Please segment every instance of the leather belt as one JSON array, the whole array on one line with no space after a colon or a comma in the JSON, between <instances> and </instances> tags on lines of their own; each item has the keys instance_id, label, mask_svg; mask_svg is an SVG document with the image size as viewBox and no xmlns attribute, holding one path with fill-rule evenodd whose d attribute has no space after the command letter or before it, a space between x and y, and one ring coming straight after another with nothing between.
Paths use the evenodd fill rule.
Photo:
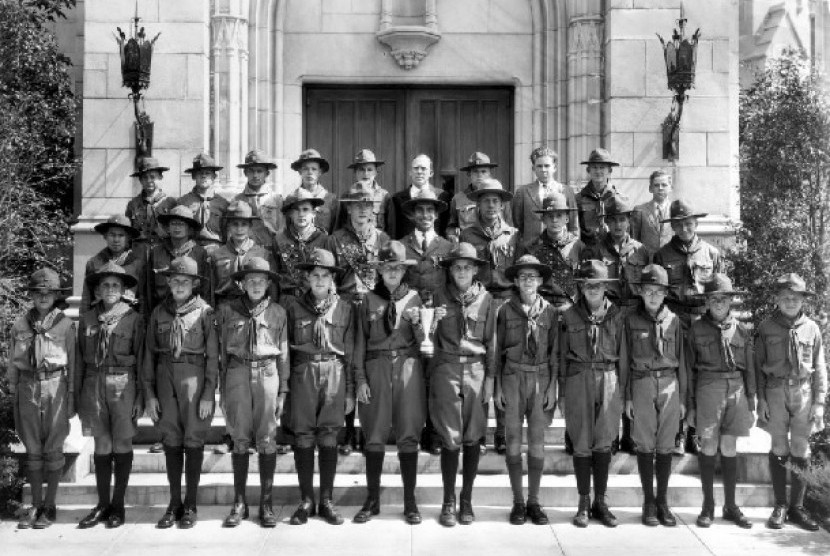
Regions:
<instances>
[{"instance_id":1,"label":"leather belt","mask_svg":"<svg viewBox=\"0 0 830 556\"><path fill-rule=\"evenodd\" d=\"M171 353L159 353L159 360L171 363L185 363L199 365L204 364L205 358L205 354L183 353L176 359Z\"/></svg>"},{"instance_id":2,"label":"leather belt","mask_svg":"<svg viewBox=\"0 0 830 556\"><path fill-rule=\"evenodd\" d=\"M252 369L264 368L269 366L276 361L277 356L257 359L247 359L232 355L231 358L232 361L243 365Z\"/></svg>"},{"instance_id":3,"label":"leather belt","mask_svg":"<svg viewBox=\"0 0 830 556\"><path fill-rule=\"evenodd\" d=\"M108 374L121 375L133 373L135 369L135 366L108 366L104 366L96 367L91 367L92 370L97 373Z\"/></svg>"},{"instance_id":4,"label":"leather belt","mask_svg":"<svg viewBox=\"0 0 830 556\"><path fill-rule=\"evenodd\" d=\"M510 367L519 371L537 373L541 371L547 371L549 367L548 363L535 364L521 363L507 360L504 365L505 367L509 365Z\"/></svg>"},{"instance_id":5,"label":"leather belt","mask_svg":"<svg viewBox=\"0 0 830 556\"><path fill-rule=\"evenodd\" d=\"M743 378L743 373L739 370L735 371L698 371L698 379L702 378L725 379L739 379Z\"/></svg>"},{"instance_id":6,"label":"leather belt","mask_svg":"<svg viewBox=\"0 0 830 556\"><path fill-rule=\"evenodd\" d=\"M801 377L784 377L766 376L766 388L773 388L786 385L787 386L800 386L809 381L810 381L811 376Z\"/></svg>"},{"instance_id":7,"label":"leather belt","mask_svg":"<svg viewBox=\"0 0 830 556\"><path fill-rule=\"evenodd\" d=\"M295 352L292 358L292 364L297 364L311 362L324 362L337 360L341 357L335 353L322 353L312 354L299 352Z\"/></svg>"},{"instance_id":8,"label":"leather belt","mask_svg":"<svg viewBox=\"0 0 830 556\"><path fill-rule=\"evenodd\" d=\"M567 372L563 374L565 377L569 377L577 375L585 371L604 372L617 372L618 368L618 364L616 362L612 363L602 362L591 363L583 362L569 362L567 365Z\"/></svg>"},{"instance_id":9,"label":"leather belt","mask_svg":"<svg viewBox=\"0 0 830 556\"><path fill-rule=\"evenodd\" d=\"M438 359L442 363L455 363L466 364L483 363L484 355L459 355L442 353Z\"/></svg>"},{"instance_id":10,"label":"leather belt","mask_svg":"<svg viewBox=\"0 0 830 556\"><path fill-rule=\"evenodd\" d=\"M408 357L415 357L419 355L416 350L412 348L402 348L404 349L382 350L372 350L366 352L366 360L379 359L377 358L385 357L392 358L401 356Z\"/></svg>"},{"instance_id":11,"label":"leather belt","mask_svg":"<svg viewBox=\"0 0 830 556\"><path fill-rule=\"evenodd\" d=\"M675 377L677 373L677 368L661 368L663 369L644 370L640 370L632 371L632 377L636 379L644 378L649 377L660 378Z\"/></svg>"},{"instance_id":12,"label":"leather belt","mask_svg":"<svg viewBox=\"0 0 830 556\"><path fill-rule=\"evenodd\" d=\"M66 374L66 367L61 367L49 370L43 369L35 371L23 371L20 373L30 376L36 380L48 380L57 376L62 376Z\"/></svg>"}]
</instances>

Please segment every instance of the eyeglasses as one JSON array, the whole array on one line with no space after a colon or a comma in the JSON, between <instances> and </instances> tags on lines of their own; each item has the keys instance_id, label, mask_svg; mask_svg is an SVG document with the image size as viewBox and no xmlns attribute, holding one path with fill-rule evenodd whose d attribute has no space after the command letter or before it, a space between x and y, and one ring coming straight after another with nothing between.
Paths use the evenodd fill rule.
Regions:
<instances>
[{"instance_id":1,"label":"eyeglasses","mask_svg":"<svg viewBox=\"0 0 830 556\"><path fill-rule=\"evenodd\" d=\"M541 279L541 276L533 274L518 274L516 277L517 281L530 282L536 281Z\"/></svg>"}]
</instances>

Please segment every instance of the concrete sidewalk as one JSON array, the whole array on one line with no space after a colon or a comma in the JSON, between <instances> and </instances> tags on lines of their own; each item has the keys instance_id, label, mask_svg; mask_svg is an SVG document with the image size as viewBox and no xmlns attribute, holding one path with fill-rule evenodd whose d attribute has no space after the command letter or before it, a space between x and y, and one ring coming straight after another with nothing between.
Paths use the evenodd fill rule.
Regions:
<instances>
[{"instance_id":1,"label":"concrete sidewalk","mask_svg":"<svg viewBox=\"0 0 830 556\"><path fill-rule=\"evenodd\" d=\"M509 507L476 507L477 522L471 526L442 527L437 523L438 506L420 506L425 522L415 527L404 523L398 506L383 507L381 514L369 523L358 526L348 521L342 526L331 526L313 517L306 526L292 526L287 523L294 506L276 508L282 522L274 529L262 529L256 523L256 510L252 508L252 519L235 529L222 529L221 522L229 508L222 506L204 506L199 509L200 521L192 530L156 530L155 523L165 508L141 506L127 509L128 524L116 530L108 530L102 526L83 531L76 528L76 524L90 508L73 506L59 508L59 523L44 531L18 531L14 522L0 522L0 552L5 556L41 555L84 556L105 554L155 556L199 551L199 556L310 555L432 555L449 552L454 556L515 555L534 554L559 555L617 554L728 555L739 553L758 555L806 555L825 556L830 554L830 532L809 533L789 526L777 532L763 527L770 510L763 508L748 508L745 512L756 524L751 530L743 530L720 520L707 531L694 526L698 508L675 508L680 522L676 528L648 528L640 525L640 508L613 508L622 525L610 530L594 522L586 529L577 529L569 523L576 508L548 508L551 526L512 526L507 521ZM359 508L342 506L343 515L350 519Z\"/></svg>"}]
</instances>

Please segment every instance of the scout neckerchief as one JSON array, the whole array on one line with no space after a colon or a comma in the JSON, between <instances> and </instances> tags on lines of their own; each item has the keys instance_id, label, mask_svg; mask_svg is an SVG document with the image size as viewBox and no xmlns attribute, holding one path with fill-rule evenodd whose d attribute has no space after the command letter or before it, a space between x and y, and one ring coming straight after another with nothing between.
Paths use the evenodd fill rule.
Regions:
<instances>
[{"instance_id":1,"label":"scout neckerchief","mask_svg":"<svg viewBox=\"0 0 830 556\"><path fill-rule=\"evenodd\" d=\"M241 246L237 247L232 240L228 240L227 245L228 249L236 256L233 262L231 271L234 273L238 271L242 268L245 258L250 250L257 245L251 237L245 239Z\"/></svg>"},{"instance_id":2,"label":"scout neckerchief","mask_svg":"<svg viewBox=\"0 0 830 556\"><path fill-rule=\"evenodd\" d=\"M300 299L302 304L315 315L315 319L312 334L313 345L318 348L329 347L328 338L326 332L326 316L339 298L337 294L332 291L323 301L317 301L312 293L309 289Z\"/></svg>"},{"instance_id":3,"label":"scout neckerchief","mask_svg":"<svg viewBox=\"0 0 830 556\"><path fill-rule=\"evenodd\" d=\"M287 234L294 242L298 244L301 249L305 248L306 243L312 240L318 230L315 225L312 224L306 227L302 232L299 230L289 221L286 225Z\"/></svg>"},{"instance_id":4,"label":"scout neckerchief","mask_svg":"<svg viewBox=\"0 0 830 556\"><path fill-rule=\"evenodd\" d=\"M400 284L391 294L381 279L373 289L374 293L388 302L384 311L383 323L385 332L390 336L398 323L398 317L396 303L405 297L410 291L408 286L405 282Z\"/></svg>"},{"instance_id":5,"label":"scout neckerchief","mask_svg":"<svg viewBox=\"0 0 830 556\"><path fill-rule=\"evenodd\" d=\"M258 332L257 317L261 315L270 304L270 298L266 293L265 297L255 304L249 299L247 295L241 299L234 302L233 308L248 319L246 325L246 336L247 342L246 346L247 356L249 359L253 359L257 356L258 336Z\"/></svg>"},{"instance_id":6,"label":"scout neckerchief","mask_svg":"<svg viewBox=\"0 0 830 556\"><path fill-rule=\"evenodd\" d=\"M611 306L610 300L604 298L599 307L592 313L584 297L581 297L577 304L578 311L581 315L582 319L589 325L588 332L588 336L592 359L597 357L599 349L599 340L600 328L604 321Z\"/></svg>"},{"instance_id":7,"label":"scout neckerchief","mask_svg":"<svg viewBox=\"0 0 830 556\"><path fill-rule=\"evenodd\" d=\"M186 240L181 246L177 247L173 246L172 242L169 238L164 240L163 245L173 259L189 255L190 253L197 244L191 239Z\"/></svg>"},{"instance_id":8,"label":"scout neckerchief","mask_svg":"<svg viewBox=\"0 0 830 556\"><path fill-rule=\"evenodd\" d=\"M553 238L546 227L540 235L542 243L555 247L557 251L561 250L564 247L573 242L577 237L565 228L558 238Z\"/></svg>"},{"instance_id":9,"label":"scout neckerchief","mask_svg":"<svg viewBox=\"0 0 830 556\"><path fill-rule=\"evenodd\" d=\"M164 306L167 312L174 317L170 330L169 341L174 358L179 358L182 351L184 339L186 332L184 316L195 310L198 310L202 305L202 300L198 294L193 296L187 301L178 307L170 294L164 299Z\"/></svg>"},{"instance_id":10,"label":"scout neckerchief","mask_svg":"<svg viewBox=\"0 0 830 556\"><path fill-rule=\"evenodd\" d=\"M511 245L512 233L511 235L512 228L504 223L501 217L497 217L496 221L493 226L487 226L479 219L480 228L488 240L488 245L489 259L495 269L504 267L507 260L513 256L513 248Z\"/></svg>"},{"instance_id":11,"label":"scout neckerchief","mask_svg":"<svg viewBox=\"0 0 830 556\"><path fill-rule=\"evenodd\" d=\"M202 226L203 228L207 227L207 224L210 217L210 204L215 197L211 194L207 193L204 195L198 193L194 187L193 194L199 199L199 207L195 216L197 220Z\"/></svg>"},{"instance_id":12,"label":"scout neckerchief","mask_svg":"<svg viewBox=\"0 0 830 556\"><path fill-rule=\"evenodd\" d=\"M117 255L111 250L108 247L103 250L104 256L107 262L112 262L119 266L126 266L128 260L132 254L132 249L126 249Z\"/></svg>"},{"instance_id":13,"label":"scout neckerchief","mask_svg":"<svg viewBox=\"0 0 830 556\"><path fill-rule=\"evenodd\" d=\"M686 257L698 250L700 241L699 237L696 234L693 239L688 243L684 242L675 234L670 241L673 248Z\"/></svg>"},{"instance_id":14,"label":"scout neckerchief","mask_svg":"<svg viewBox=\"0 0 830 556\"><path fill-rule=\"evenodd\" d=\"M466 313L467 308L487 291L479 281L474 280L469 288L466 292L462 293L458 290L457 286L452 282L448 287L448 292L452 300L461 306L461 314L459 320L459 338L469 339L469 330L467 322Z\"/></svg>"},{"instance_id":15,"label":"scout neckerchief","mask_svg":"<svg viewBox=\"0 0 830 556\"><path fill-rule=\"evenodd\" d=\"M260 206L262 201L262 197L270 193L270 188L264 183L259 189L255 190L251 188L250 184L246 184L243 194L252 210L253 216L255 217L259 216Z\"/></svg>"},{"instance_id":16,"label":"scout neckerchief","mask_svg":"<svg viewBox=\"0 0 830 556\"><path fill-rule=\"evenodd\" d=\"M28 311L26 315L26 321L34 333L34 337L28 349L28 359L32 370L38 370L44 361L45 336L47 332L61 322L65 315L59 308L54 307L41 319L37 310L33 308Z\"/></svg>"},{"instance_id":17,"label":"scout neckerchief","mask_svg":"<svg viewBox=\"0 0 830 556\"><path fill-rule=\"evenodd\" d=\"M99 322L99 329L96 341L95 365L99 367L103 365L107 360L109 349L109 343L112 332L122 317L130 311L130 305L123 301L119 301L108 311L104 309L103 302L99 303L99 312L97 318Z\"/></svg>"},{"instance_id":18,"label":"scout neckerchief","mask_svg":"<svg viewBox=\"0 0 830 556\"><path fill-rule=\"evenodd\" d=\"M357 240L351 244L341 243L339 255L343 256L347 263L352 269L357 279L357 290L363 292L373 289L377 279L377 272L371 263L375 262L378 250L379 230L371 224L365 232L358 232L350 223L343 227Z\"/></svg>"},{"instance_id":19,"label":"scout neckerchief","mask_svg":"<svg viewBox=\"0 0 830 556\"><path fill-rule=\"evenodd\" d=\"M539 332L538 319L542 314L545 307L545 303L542 297L537 294L535 299L531 305L526 307L522 303L519 295L512 296L508 302L516 313L526 319L526 325L524 343L524 354L534 361L537 354L539 343Z\"/></svg>"},{"instance_id":20,"label":"scout neckerchief","mask_svg":"<svg viewBox=\"0 0 830 556\"><path fill-rule=\"evenodd\" d=\"M141 198L142 204L144 208L146 223L149 228L148 232L151 236L154 231L153 229L156 225L156 206L167 197L162 189L158 188L148 197L144 195L142 190Z\"/></svg>"},{"instance_id":21,"label":"scout neckerchief","mask_svg":"<svg viewBox=\"0 0 830 556\"><path fill-rule=\"evenodd\" d=\"M728 336L728 332L736 322L730 313L724 320L716 323L708 311L701 317L705 321L719 332L720 347L727 367L730 372L735 370L736 366L730 340L732 339Z\"/></svg>"},{"instance_id":22,"label":"scout neckerchief","mask_svg":"<svg viewBox=\"0 0 830 556\"><path fill-rule=\"evenodd\" d=\"M804 314L800 313L794 318L785 317L777 308L772 317L775 322L780 326L788 330L787 360L790 365L791 370L791 374L796 375L800 374L800 359L799 354L800 344L797 332L798 327L802 325L806 318Z\"/></svg>"},{"instance_id":23,"label":"scout neckerchief","mask_svg":"<svg viewBox=\"0 0 830 556\"><path fill-rule=\"evenodd\" d=\"M661 323L672 314L665 305L661 306L656 316L652 316L645 307L643 302L641 302L640 309L640 315L645 319L653 324L654 332L653 338L654 344L654 348L661 359L664 355L664 337L665 339L664 328Z\"/></svg>"}]
</instances>

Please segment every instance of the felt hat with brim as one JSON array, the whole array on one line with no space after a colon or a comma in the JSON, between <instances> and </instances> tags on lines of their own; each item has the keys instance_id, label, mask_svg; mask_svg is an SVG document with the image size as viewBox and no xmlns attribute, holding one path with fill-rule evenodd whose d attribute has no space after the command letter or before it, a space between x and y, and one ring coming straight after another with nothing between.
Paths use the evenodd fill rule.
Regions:
<instances>
[{"instance_id":1,"label":"felt hat with brim","mask_svg":"<svg viewBox=\"0 0 830 556\"><path fill-rule=\"evenodd\" d=\"M298 204L305 202L310 203L314 208L325 205L325 200L315 196L303 187L299 187L293 193L286 197L281 208L282 213L287 213Z\"/></svg>"},{"instance_id":2,"label":"felt hat with brim","mask_svg":"<svg viewBox=\"0 0 830 556\"><path fill-rule=\"evenodd\" d=\"M102 280L107 277L113 276L121 279L125 288L130 288L136 286L138 282L137 278L126 271L123 267L112 262L108 262L97 271L87 276L86 281L93 289Z\"/></svg>"},{"instance_id":3,"label":"felt hat with brim","mask_svg":"<svg viewBox=\"0 0 830 556\"><path fill-rule=\"evenodd\" d=\"M253 212L248 202L238 200L230 203L227 208L223 216L226 221L233 220L243 220L252 221L257 219L257 217L253 216Z\"/></svg>"},{"instance_id":4,"label":"felt hat with brim","mask_svg":"<svg viewBox=\"0 0 830 556\"><path fill-rule=\"evenodd\" d=\"M324 249L318 248L311 252L306 262L295 265L299 270L310 271L316 268L323 268L331 271L337 274L341 274L344 270L337 266L335 256L329 251Z\"/></svg>"},{"instance_id":5,"label":"felt hat with brim","mask_svg":"<svg viewBox=\"0 0 830 556\"><path fill-rule=\"evenodd\" d=\"M572 209L568 205L566 197L560 193L556 192L553 192L544 199L541 210L535 210L532 212L539 214L562 212L570 212Z\"/></svg>"},{"instance_id":6,"label":"felt hat with brim","mask_svg":"<svg viewBox=\"0 0 830 556\"><path fill-rule=\"evenodd\" d=\"M487 154L476 151L468 158L467 165L460 168L460 171L464 171L467 172L479 167L494 168L498 167L498 164L491 162L490 158Z\"/></svg>"},{"instance_id":7,"label":"felt hat with brim","mask_svg":"<svg viewBox=\"0 0 830 556\"><path fill-rule=\"evenodd\" d=\"M634 209L633 205L624 197L620 195L612 195L605 203L605 217L623 215L630 216Z\"/></svg>"},{"instance_id":8,"label":"felt hat with brim","mask_svg":"<svg viewBox=\"0 0 830 556\"><path fill-rule=\"evenodd\" d=\"M581 162L582 165L598 164L602 164L610 166L619 166L620 164L612 159L609 151L603 148L597 148L591 152L587 160Z\"/></svg>"},{"instance_id":9,"label":"felt hat with brim","mask_svg":"<svg viewBox=\"0 0 830 556\"><path fill-rule=\"evenodd\" d=\"M454 261L461 260L468 260L478 265L484 265L488 262L479 258L478 258L476 250L472 244L465 242L460 242L455 248L451 250L449 254L439 262L444 268L449 268Z\"/></svg>"},{"instance_id":10,"label":"felt hat with brim","mask_svg":"<svg viewBox=\"0 0 830 556\"><path fill-rule=\"evenodd\" d=\"M434 191L430 188L424 188L419 191L417 196L411 199L406 200L402 205L403 212L408 215L412 213L419 204L432 204L438 213L446 211L448 207L444 201L440 200Z\"/></svg>"},{"instance_id":11,"label":"felt hat with brim","mask_svg":"<svg viewBox=\"0 0 830 556\"><path fill-rule=\"evenodd\" d=\"M132 226L129 218L122 214L118 214L110 217L104 222L95 225L93 229L99 234L104 235L112 228L121 228L132 238L136 238L140 236L140 231Z\"/></svg>"},{"instance_id":12,"label":"felt hat with brim","mask_svg":"<svg viewBox=\"0 0 830 556\"><path fill-rule=\"evenodd\" d=\"M243 164L238 164L237 167L244 169L258 166L263 167L269 170L277 168L277 164L263 151L258 149L254 149L246 154Z\"/></svg>"},{"instance_id":13,"label":"felt hat with brim","mask_svg":"<svg viewBox=\"0 0 830 556\"><path fill-rule=\"evenodd\" d=\"M684 220L688 218L701 218L707 216L708 213L695 213L691 205L680 199L679 199L672 202L670 206L670 217L661 221L661 223L669 223L672 221Z\"/></svg>"},{"instance_id":14,"label":"felt hat with brim","mask_svg":"<svg viewBox=\"0 0 830 556\"><path fill-rule=\"evenodd\" d=\"M651 285L661 286L668 288L669 284L668 275L666 271L662 266L655 264L649 264L642 269L639 280L633 283L640 286Z\"/></svg>"},{"instance_id":15,"label":"felt hat with brim","mask_svg":"<svg viewBox=\"0 0 830 556\"><path fill-rule=\"evenodd\" d=\"M193 217L193 212L189 207L182 205L177 205L164 214L160 214L157 218L158 222L164 226L168 226L172 221L177 220L185 222L192 230L197 231L201 230L202 224Z\"/></svg>"},{"instance_id":16,"label":"felt hat with brim","mask_svg":"<svg viewBox=\"0 0 830 556\"><path fill-rule=\"evenodd\" d=\"M535 256L527 254L522 256L511 266L505 270L505 276L510 280L514 280L517 276L519 271L526 269L531 269L539 272L543 280L548 280L552 275L552 270L549 266L541 264L539 260Z\"/></svg>"},{"instance_id":17,"label":"felt hat with brim","mask_svg":"<svg viewBox=\"0 0 830 556\"><path fill-rule=\"evenodd\" d=\"M377 261L375 261L374 266L381 267L388 265L393 265L412 266L417 265L417 261L412 259L407 259L405 246L401 242L393 240L385 247L379 251Z\"/></svg>"},{"instance_id":18,"label":"felt hat with brim","mask_svg":"<svg viewBox=\"0 0 830 556\"><path fill-rule=\"evenodd\" d=\"M775 292L780 292L783 290L789 290L807 296L816 296L815 292L807 289L805 280L795 273L787 273L776 279L774 286Z\"/></svg>"},{"instance_id":19,"label":"felt hat with brim","mask_svg":"<svg viewBox=\"0 0 830 556\"><path fill-rule=\"evenodd\" d=\"M503 201L510 201L513 197L512 193L504 189L500 181L491 178L491 179L486 180L475 190L467 194L470 199L476 202L485 195L490 194L498 195Z\"/></svg>"},{"instance_id":20,"label":"felt hat with brim","mask_svg":"<svg viewBox=\"0 0 830 556\"><path fill-rule=\"evenodd\" d=\"M26 289L31 292L54 292L58 297L63 298L67 292L71 291L71 287L62 287L60 284L60 278L56 271L50 268L42 268L33 272L29 277Z\"/></svg>"},{"instance_id":21,"label":"felt hat with brim","mask_svg":"<svg viewBox=\"0 0 830 556\"><path fill-rule=\"evenodd\" d=\"M136 171L129 176L132 177L138 177L151 171L157 171L162 172L169 171L169 167L161 166L157 159L152 157L142 157L139 161Z\"/></svg>"},{"instance_id":22,"label":"felt hat with brim","mask_svg":"<svg viewBox=\"0 0 830 556\"><path fill-rule=\"evenodd\" d=\"M711 280L703 284L703 289L702 296L724 295L731 296L746 295L748 292L741 290L735 290L730 278L724 274L720 273L714 273Z\"/></svg>"},{"instance_id":23,"label":"felt hat with brim","mask_svg":"<svg viewBox=\"0 0 830 556\"><path fill-rule=\"evenodd\" d=\"M267 275L272 281L279 281L279 276L271 270L270 264L263 257L250 257L238 271L232 274L232 278L235 280L243 280L247 275L255 273Z\"/></svg>"},{"instance_id":24,"label":"felt hat with brim","mask_svg":"<svg viewBox=\"0 0 830 556\"><path fill-rule=\"evenodd\" d=\"M576 272L574 280L583 283L604 283L617 282L619 279L609 278L607 265L602 261L594 259L589 259L582 261Z\"/></svg>"},{"instance_id":25,"label":"felt hat with brim","mask_svg":"<svg viewBox=\"0 0 830 556\"><path fill-rule=\"evenodd\" d=\"M359 166L367 164L373 164L377 167L382 166L386 162L377 158L374 152L368 149L361 149L355 156L353 162L347 168L355 170Z\"/></svg>"},{"instance_id":26,"label":"felt hat with brim","mask_svg":"<svg viewBox=\"0 0 830 556\"><path fill-rule=\"evenodd\" d=\"M374 192L369 183L360 181L354 183L346 194L341 197L340 202L343 203L350 203L364 202L371 203L375 201Z\"/></svg>"},{"instance_id":27,"label":"felt hat with brim","mask_svg":"<svg viewBox=\"0 0 830 556\"><path fill-rule=\"evenodd\" d=\"M218 166L213 158L209 155L205 153L199 153L193 160L192 167L184 170L184 173L192 174L193 173L202 170L217 171L223 169L223 166Z\"/></svg>"},{"instance_id":28,"label":"felt hat with brim","mask_svg":"<svg viewBox=\"0 0 830 556\"><path fill-rule=\"evenodd\" d=\"M330 167L329 163L316 149L307 149L302 151L297 160L291 163L291 167L293 170L299 172L304 162L317 162L320 166L322 173L328 172Z\"/></svg>"},{"instance_id":29,"label":"felt hat with brim","mask_svg":"<svg viewBox=\"0 0 830 556\"><path fill-rule=\"evenodd\" d=\"M192 258L188 256L181 256L173 259L168 267L163 269L159 269L155 271L156 273L167 277L176 276L184 276L196 279L202 279L203 277L198 272L198 263Z\"/></svg>"}]
</instances>

